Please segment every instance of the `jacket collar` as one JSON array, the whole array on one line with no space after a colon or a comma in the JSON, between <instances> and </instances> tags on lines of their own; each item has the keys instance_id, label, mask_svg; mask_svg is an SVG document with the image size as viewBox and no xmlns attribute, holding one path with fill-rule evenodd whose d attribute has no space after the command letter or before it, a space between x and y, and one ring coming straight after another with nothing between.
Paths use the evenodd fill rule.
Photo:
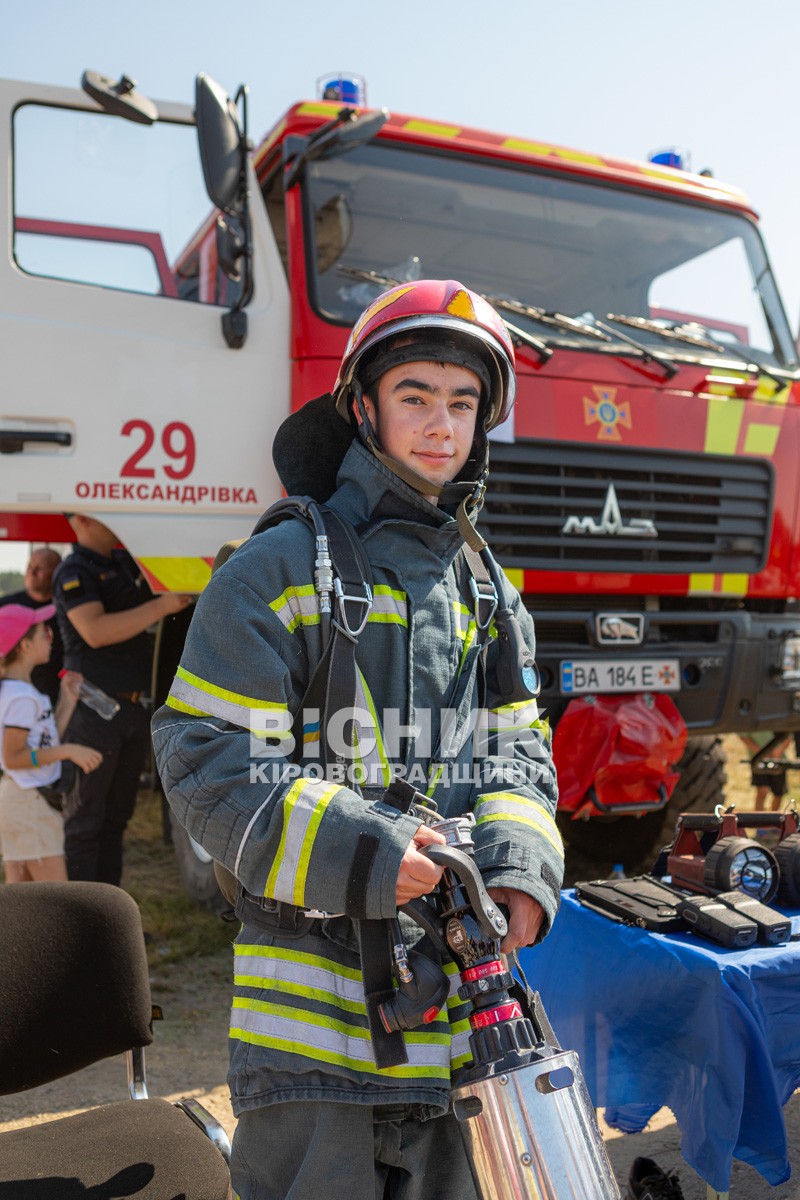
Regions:
<instances>
[{"instance_id":1,"label":"jacket collar","mask_svg":"<svg viewBox=\"0 0 800 1200\"><path fill-rule=\"evenodd\" d=\"M448 557L451 541L453 555L463 543L457 523L451 512L431 503L409 486L379 461L360 441L354 440L346 454L337 477L337 489L329 503L359 529L389 522L416 529L421 540L431 546L437 545L443 557Z\"/></svg>"}]
</instances>

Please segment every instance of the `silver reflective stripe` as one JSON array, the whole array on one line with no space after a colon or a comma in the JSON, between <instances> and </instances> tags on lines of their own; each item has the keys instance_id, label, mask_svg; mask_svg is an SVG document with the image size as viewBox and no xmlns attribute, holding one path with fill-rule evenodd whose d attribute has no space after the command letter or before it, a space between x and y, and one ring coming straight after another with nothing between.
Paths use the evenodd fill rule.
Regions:
<instances>
[{"instance_id":1,"label":"silver reflective stripe","mask_svg":"<svg viewBox=\"0 0 800 1200\"><path fill-rule=\"evenodd\" d=\"M368 618L370 623L394 623L407 626L408 622L408 607L406 595L404 592L391 588L385 585L376 585L373 594L373 605Z\"/></svg>"},{"instance_id":2,"label":"silver reflective stripe","mask_svg":"<svg viewBox=\"0 0 800 1200\"><path fill-rule=\"evenodd\" d=\"M233 1003L231 1019L231 1037L269 1046L276 1050L334 1064L357 1071L377 1072L377 1068L368 1028L360 1028L345 1021L305 1010L236 996ZM412 1034L403 1036L409 1062L401 1068L390 1068L390 1072L450 1078L449 1034Z\"/></svg>"},{"instance_id":3,"label":"silver reflective stripe","mask_svg":"<svg viewBox=\"0 0 800 1200\"><path fill-rule=\"evenodd\" d=\"M563 858L563 844L553 817L535 801L512 792L495 792L480 796L475 806L476 824L480 825L491 821L512 820L536 829L554 848Z\"/></svg>"},{"instance_id":4,"label":"silver reflective stripe","mask_svg":"<svg viewBox=\"0 0 800 1200\"><path fill-rule=\"evenodd\" d=\"M293 985L311 995L323 993L333 1000L337 998L359 1007L361 1011L366 1012L361 972L335 963L334 961L300 951L291 951L269 947L236 946L234 983L238 986L268 988L277 980L288 985Z\"/></svg>"},{"instance_id":5,"label":"silver reflective stripe","mask_svg":"<svg viewBox=\"0 0 800 1200\"><path fill-rule=\"evenodd\" d=\"M453 1068L461 1066L472 1059L472 1054L469 1042L471 1031L466 1021L467 1028L463 1030L453 1033L450 1050L450 1060Z\"/></svg>"},{"instance_id":6,"label":"silver reflective stripe","mask_svg":"<svg viewBox=\"0 0 800 1200\"><path fill-rule=\"evenodd\" d=\"M282 802L283 826L280 843L266 882L265 895L303 908L305 903L305 888L309 863L316 833L330 802L341 789L340 785L300 778L293 783Z\"/></svg>"},{"instance_id":7,"label":"silver reflective stripe","mask_svg":"<svg viewBox=\"0 0 800 1200\"><path fill-rule=\"evenodd\" d=\"M540 719L537 701L532 699L498 707L489 710L488 729L492 731L516 728L528 728Z\"/></svg>"},{"instance_id":8,"label":"silver reflective stripe","mask_svg":"<svg viewBox=\"0 0 800 1200\"><path fill-rule=\"evenodd\" d=\"M218 687L191 674L183 668L179 667L170 690L170 696L181 704L208 715L214 716L245 729L256 729L266 733L274 726L275 732L272 736L279 736L286 728L288 705L243 696Z\"/></svg>"},{"instance_id":9,"label":"silver reflective stripe","mask_svg":"<svg viewBox=\"0 0 800 1200\"><path fill-rule=\"evenodd\" d=\"M288 632L293 632L300 625L319 624L320 617L319 600L313 584L290 586L276 599L269 606Z\"/></svg>"}]
</instances>

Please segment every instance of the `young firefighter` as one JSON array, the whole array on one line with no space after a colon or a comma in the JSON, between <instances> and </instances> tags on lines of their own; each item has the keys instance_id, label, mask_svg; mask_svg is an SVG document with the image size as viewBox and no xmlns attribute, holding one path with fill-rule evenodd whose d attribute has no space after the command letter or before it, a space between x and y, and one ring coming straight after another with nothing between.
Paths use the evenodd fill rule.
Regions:
<instances>
[{"instance_id":1,"label":"young firefighter","mask_svg":"<svg viewBox=\"0 0 800 1200\"><path fill-rule=\"evenodd\" d=\"M315 538L304 520L288 520L248 539L218 571L200 599L171 695L154 720L154 744L169 802L194 839L239 879L248 913L236 946L229 1077L238 1126L234 1141L233 1184L242 1200L366 1200L367 1196L433 1200L470 1200L475 1194L455 1118L448 1113L451 1068L470 1060L465 1010L454 991L437 1017L404 1034L406 1063L379 1068L364 998L358 929L372 919L394 919L399 905L432 892L442 872L422 851L443 836L387 801L386 787L397 773L430 797L444 817L474 812L476 862L491 895L511 910L504 952L544 937L558 906L564 856L553 819L556 791L546 731L532 697L506 704L486 693L496 643L482 644L488 614L473 597L463 546L480 546L474 527L487 475L487 432L508 416L514 400L513 350L505 325L486 302L453 281L421 281L391 289L367 308L352 332L335 387L336 419L329 396L289 417L290 436L276 439L275 461L288 490L304 468L319 479L333 454L340 469L329 507L355 526L372 573L372 602L356 647L356 708L342 713L341 731L355 714L356 734L342 737L361 770L340 783L332 772L290 770L298 739L311 760L321 715L302 703L320 654L320 606L314 584ZM489 729L513 728L515 736L481 746L470 722L480 704L489 709ZM532 649L533 623L506 580L505 594ZM293 739L291 728L300 707L306 732ZM336 424L347 442L346 452L337 451ZM416 948L435 955L424 939Z\"/></svg>"}]
</instances>

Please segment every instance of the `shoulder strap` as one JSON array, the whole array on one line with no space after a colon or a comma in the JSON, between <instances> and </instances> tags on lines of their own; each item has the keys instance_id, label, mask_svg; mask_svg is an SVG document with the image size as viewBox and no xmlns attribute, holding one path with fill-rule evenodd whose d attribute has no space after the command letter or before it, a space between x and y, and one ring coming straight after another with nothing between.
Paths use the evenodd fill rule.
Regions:
<instances>
[{"instance_id":1,"label":"shoulder strap","mask_svg":"<svg viewBox=\"0 0 800 1200\"><path fill-rule=\"evenodd\" d=\"M373 603L372 573L361 543L352 524L332 508L305 497L286 497L270 507L258 521L251 536L256 536L287 520L300 518L312 527L315 537L314 587L319 599L320 616L316 663L295 722L295 743L302 755L303 737L302 723L304 710L317 709L320 713L320 758L325 766L340 759L331 743L328 731L330 721L335 713L355 707L357 681L355 655L358 638L366 623ZM228 543L217 556L214 569L229 557L238 543Z\"/></svg>"},{"instance_id":2,"label":"shoulder strap","mask_svg":"<svg viewBox=\"0 0 800 1200\"><path fill-rule=\"evenodd\" d=\"M460 550L456 558L455 568L458 585L467 606L473 614L477 627L479 644L486 641L491 623L502 597L500 596L482 554L475 551L465 543Z\"/></svg>"}]
</instances>

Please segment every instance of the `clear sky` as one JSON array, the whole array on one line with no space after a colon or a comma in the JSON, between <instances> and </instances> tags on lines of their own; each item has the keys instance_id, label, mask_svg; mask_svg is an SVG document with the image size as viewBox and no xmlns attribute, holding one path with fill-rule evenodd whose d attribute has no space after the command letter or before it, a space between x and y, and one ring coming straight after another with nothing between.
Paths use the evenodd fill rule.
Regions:
<instances>
[{"instance_id":1,"label":"clear sky","mask_svg":"<svg viewBox=\"0 0 800 1200\"><path fill-rule=\"evenodd\" d=\"M206 71L232 92L243 81L250 89L250 133L257 142L290 103L313 96L317 77L342 69L366 76L369 103L393 110L561 144L611 156L642 159L653 149L676 144L689 150L693 169L711 168L717 177L745 190L757 210L794 333L800 316L800 242L796 231L800 173L798 145L800 6L796 0L769 0L758 7L747 0L671 0L667 5L637 0L507 0L502 4L465 0L459 4L429 0L323 2L319 0L233 0L139 0L130 6L101 0L42 0L24 7L15 0L1 0L0 77L77 86L86 67L116 78L127 72L151 98L192 102L195 73ZM0 549L0 569L9 554Z\"/></svg>"}]
</instances>

